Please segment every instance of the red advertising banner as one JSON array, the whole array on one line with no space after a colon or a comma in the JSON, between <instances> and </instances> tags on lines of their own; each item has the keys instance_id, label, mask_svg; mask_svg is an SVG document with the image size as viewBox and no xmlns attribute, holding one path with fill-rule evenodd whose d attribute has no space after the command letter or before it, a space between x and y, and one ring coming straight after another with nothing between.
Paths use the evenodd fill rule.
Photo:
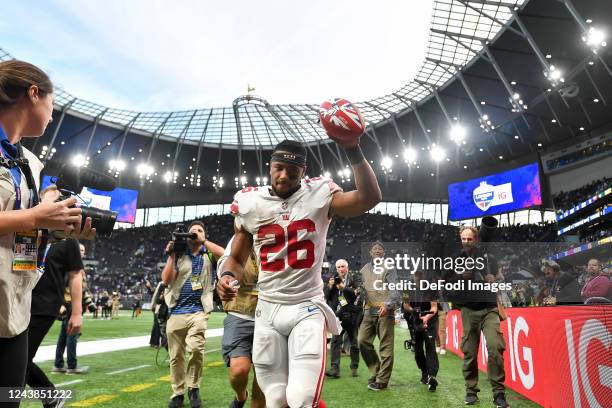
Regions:
<instances>
[{"instance_id":1,"label":"red advertising banner","mask_svg":"<svg viewBox=\"0 0 612 408\"><path fill-rule=\"evenodd\" d=\"M515 308L507 309L508 318L500 324L506 343L504 359L507 386L544 407L607 408L612 407L612 306L608 305L598 306L574 306ZM447 349L462 357L461 346L462 327L460 311L452 310L447 317ZM478 360L480 370L487 371L487 351L484 336L481 332L481 341Z\"/></svg>"}]
</instances>

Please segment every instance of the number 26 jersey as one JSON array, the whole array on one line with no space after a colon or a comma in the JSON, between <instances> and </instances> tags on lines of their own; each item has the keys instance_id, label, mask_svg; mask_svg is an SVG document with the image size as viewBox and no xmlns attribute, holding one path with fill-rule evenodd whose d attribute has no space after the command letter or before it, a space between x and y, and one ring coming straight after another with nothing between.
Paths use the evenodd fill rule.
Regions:
<instances>
[{"instance_id":1,"label":"number 26 jersey","mask_svg":"<svg viewBox=\"0 0 612 408\"><path fill-rule=\"evenodd\" d=\"M325 253L327 233L331 219L329 213L333 194L343 190L331 180L327 178L318 177L302 180L300 188L286 199L271 195L269 186L259 187L248 187L236 193L230 209L235 218L236 229L243 229L253 235L253 245L260 272L258 279L259 298L273 303L290 304L297 304L323 295L323 285L321 271Z\"/></svg>"}]
</instances>

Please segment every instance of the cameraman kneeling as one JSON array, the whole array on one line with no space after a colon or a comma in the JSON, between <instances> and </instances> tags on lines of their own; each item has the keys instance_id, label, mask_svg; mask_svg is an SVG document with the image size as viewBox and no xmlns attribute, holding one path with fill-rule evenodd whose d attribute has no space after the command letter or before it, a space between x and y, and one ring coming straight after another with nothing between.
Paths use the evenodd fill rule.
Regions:
<instances>
[{"instance_id":1,"label":"cameraman kneeling","mask_svg":"<svg viewBox=\"0 0 612 408\"><path fill-rule=\"evenodd\" d=\"M206 240L204 225L199 221L193 221L189 227L188 232L194 234L194 238L187 238L185 247L185 237L169 242L165 251L170 255L162 272L162 280L167 287L164 297L170 313L166 329L170 362L170 369L173 394L168 408L183 407L186 382L188 389L188 397L192 408L201 408L199 389L202 371L207 321L213 308L213 264L223 253L223 248ZM185 353L187 346L191 353L185 368Z\"/></svg>"},{"instance_id":2,"label":"cameraman kneeling","mask_svg":"<svg viewBox=\"0 0 612 408\"><path fill-rule=\"evenodd\" d=\"M435 298L435 293L430 291L422 291L418 289L409 293L411 298L403 303L404 310L412 315L412 319L414 327L414 337L415 357L416 363L422 374L420 382L428 385L429 391L435 391L438 384L436 377L439 369L439 363L436 348L435 340L438 327L437 302L433 301ZM419 288L419 282L423 277L423 272L415 272L415 279L416 287Z\"/></svg>"}]
</instances>

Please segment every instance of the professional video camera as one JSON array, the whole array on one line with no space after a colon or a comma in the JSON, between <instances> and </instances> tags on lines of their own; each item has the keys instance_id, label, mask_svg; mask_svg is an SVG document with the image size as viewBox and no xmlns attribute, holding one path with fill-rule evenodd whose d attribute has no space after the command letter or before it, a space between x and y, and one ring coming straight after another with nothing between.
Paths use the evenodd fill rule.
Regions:
<instances>
[{"instance_id":1,"label":"professional video camera","mask_svg":"<svg viewBox=\"0 0 612 408\"><path fill-rule=\"evenodd\" d=\"M83 187L88 187L104 191L111 191L115 189L116 185L114 179L90 169L64 165L61 169L59 175L52 180L62 195L58 200L59 201L67 199L74 195L78 196L82 191ZM96 229L98 235L111 235L117 218L117 212L86 206L79 206L82 210L82 225L89 216L92 220L92 227Z\"/></svg>"},{"instance_id":2,"label":"professional video camera","mask_svg":"<svg viewBox=\"0 0 612 408\"><path fill-rule=\"evenodd\" d=\"M187 249L187 240L189 239L193 240L197 239L197 234L193 233L189 233L186 229L184 224L178 223L176 229L172 232L173 252L179 255L185 253Z\"/></svg>"}]
</instances>

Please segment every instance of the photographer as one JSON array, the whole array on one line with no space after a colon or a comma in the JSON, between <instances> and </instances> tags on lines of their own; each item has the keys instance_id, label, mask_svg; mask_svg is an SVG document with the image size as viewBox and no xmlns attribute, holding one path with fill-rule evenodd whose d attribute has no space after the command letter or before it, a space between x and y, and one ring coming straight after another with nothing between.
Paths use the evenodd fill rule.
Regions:
<instances>
[{"instance_id":1,"label":"photographer","mask_svg":"<svg viewBox=\"0 0 612 408\"><path fill-rule=\"evenodd\" d=\"M40 200L37 193L43 165L35 155L21 145L22 137L40 137L52 119L53 107L53 86L48 76L34 65L22 61L13 60L0 62L0 302L0 360L11 369L0 371L0 387L24 387L28 355L27 327L30 319L31 293L39 278L37 267L38 250L46 246L38 243L39 231L45 229L60 230L70 234L92 237L95 233L91 228L91 219L87 220L81 232L81 209L73 207L77 199L72 198L56 203L59 193L52 191ZM19 406L16 402L5 406Z\"/></svg>"},{"instance_id":2,"label":"photographer","mask_svg":"<svg viewBox=\"0 0 612 408\"><path fill-rule=\"evenodd\" d=\"M423 278L423 272L417 271L414 275L417 290L409 292L408 297L403 304L404 311L411 315L414 329L414 336L415 360L418 367L421 371L421 383L428 385L428 389L432 392L436 390L438 383L436 376L437 376L439 365L438 357L436 353L436 335L438 328L438 303L433 300L437 297L435 292L419 290L419 283Z\"/></svg>"},{"instance_id":3,"label":"photographer","mask_svg":"<svg viewBox=\"0 0 612 408\"><path fill-rule=\"evenodd\" d=\"M188 229L188 233L174 233L175 239L167 244L166 251L169 256L162 272L162 280L167 287L164 297L170 313L166 329L170 360L170 370L173 393L168 408L182 407L184 399L186 383L188 388L188 397L192 408L197 408L201 406L199 391L202 369L207 321L213 308L213 292L214 288L213 265L223 254L223 248L206 240L204 224L199 221L193 221ZM187 347L191 352L185 368L185 352Z\"/></svg>"},{"instance_id":4,"label":"photographer","mask_svg":"<svg viewBox=\"0 0 612 408\"><path fill-rule=\"evenodd\" d=\"M473 405L479 402L477 394L480 390L478 386L478 353L481 330L485 336L488 355L488 375L493 389L494 403L498 408L508 407L505 397L505 376L503 354L505 347L505 342L500 327L501 316L496 294L488 291L472 291L466 290L453 295L453 305L461 310L463 333L461 343L461 350L464 354L463 369L463 374L466 384L466 396L464 401L466 405ZM491 272L497 270L493 257L478 246L479 230L474 227L462 226L459 231L462 247L461 258L485 259L483 271L476 267L466 270L461 274L452 272L450 280L462 280L476 282L495 282L495 278ZM487 231L486 222L484 218L482 230Z\"/></svg>"},{"instance_id":5,"label":"photographer","mask_svg":"<svg viewBox=\"0 0 612 408\"><path fill-rule=\"evenodd\" d=\"M332 378L340 378L340 363L343 338L346 333L350 342L350 352L351 362L350 366L352 377L358 377L359 351L357 335L360 313L360 304L358 304L358 294L361 281L352 274L349 274L347 261L343 259L339 259L335 264L337 273L328 283L324 289L325 298L328 305L335 311L342 325L342 332L338 335L333 335L331 343L331 369L326 372L326 375Z\"/></svg>"}]
</instances>

